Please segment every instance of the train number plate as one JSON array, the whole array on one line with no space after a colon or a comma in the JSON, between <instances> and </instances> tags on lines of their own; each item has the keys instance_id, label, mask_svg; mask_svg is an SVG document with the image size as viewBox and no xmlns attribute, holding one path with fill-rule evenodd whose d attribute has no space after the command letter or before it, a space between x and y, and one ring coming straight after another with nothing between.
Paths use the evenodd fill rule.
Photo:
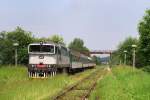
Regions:
<instances>
[{"instance_id":1,"label":"train number plate","mask_svg":"<svg viewBox=\"0 0 150 100\"><path fill-rule=\"evenodd\" d=\"M41 55L40 54L39 59L44 59L44 57L45 56Z\"/></svg>"}]
</instances>

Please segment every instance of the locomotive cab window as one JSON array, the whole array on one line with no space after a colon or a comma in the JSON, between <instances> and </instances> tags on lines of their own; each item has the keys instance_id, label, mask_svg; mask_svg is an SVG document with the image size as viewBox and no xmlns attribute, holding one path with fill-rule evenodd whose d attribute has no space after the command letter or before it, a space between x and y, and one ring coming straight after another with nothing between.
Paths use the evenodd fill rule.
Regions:
<instances>
[{"instance_id":1,"label":"locomotive cab window","mask_svg":"<svg viewBox=\"0 0 150 100\"><path fill-rule=\"evenodd\" d=\"M54 53L54 46L52 45L30 45L29 50L29 52L43 52Z\"/></svg>"}]
</instances>

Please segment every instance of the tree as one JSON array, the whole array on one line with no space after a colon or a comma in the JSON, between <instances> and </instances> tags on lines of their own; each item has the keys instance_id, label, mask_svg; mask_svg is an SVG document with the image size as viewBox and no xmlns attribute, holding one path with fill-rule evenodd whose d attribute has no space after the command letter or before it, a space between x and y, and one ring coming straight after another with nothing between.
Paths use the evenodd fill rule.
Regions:
<instances>
[{"instance_id":1,"label":"tree","mask_svg":"<svg viewBox=\"0 0 150 100\"><path fill-rule=\"evenodd\" d=\"M84 41L83 40L79 38L75 38L69 45L68 47L73 50L80 51L78 52L85 53L89 53L89 49L88 48L84 46Z\"/></svg>"},{"instance_id":2,"label":"tree","mask_svg":"<svg viewBox=\"0 0 150 100\"><path fill-rule=\"evenodd\" d=\"M56 34L54 35L53 35L49 37L48 37L34 38L35 43L36 42L42 42L40 41L46 42L51 41L55 43L60 43L64 44L64 40L63 37L57 34Z\"/></svg>"},{"instance_id":3,"label":"tree","mask_svg":"<svg viewBox=\"0 0 150 100\"><path fill-rule=\"evenodd\" d=\"M38 38L34 38L34 41L37 42L42 42L40 41L46 42L51 41L55 43L57 43L64 44L65 46L64 40L62 36L56 34L54 35L53 35L47 38L47 37Z\"/></svg>"},{"instance_id":4,"label":"tree","mask_svg":"<svg viewBox=\"0 0 150 100\"><path fill-rule=\"evenodd\" d=\"M12 60L13 58L13 56L9 56L13 54L13 49L12 42L7 39L7 32L4 32L4 31L0 33L0 49L1 47L0 52L0 64L11 64L12 62L11 58Z\"/></svg>"},{"instance_id":5,"label":"tree","mask_svg":"<svg viewBox=\"0 0 150 100\"><path fill-rule=\"evenodd\" d=\"M117 50L113 52L111 56L111 61L112 65L119 65L120 63L120 58L119 51Z\"/></svg>"},{"instance_id":6,"label":"tree","mask_svg":"<svg viewBox=\"0 0 150 100\"><path fill-rule=\"evenodd\" d=\"M124 62L124 50L128 51L127 52L127 55L126 64L131 65L132 65L132 59L133 55L132 57L133 50L132 46L133 44L138 45L138 40L135 38L130 37L126 38L123 42L122 41L118 47L118 51L116 52L115 53L119 55L119 59L117 60L122 60L120 61Z\"/></svg>"},{"instance_id":7,"label":"tree","mask_svg":"<svg viewBox=\"0 0 150 100\"><path fill-rule=\"evenodd\" d=\"M139 41L139 53L140 61L142 62L142 66L145 66L150 65L150 9L148 10L146 10L146 12L143 18L140 22L138 26L139 36L140 34Z\"/></svg>"},{"instance_id":8,"label":"tree","mask_svg":"<svg viewBox=\"0 0 150 100\"><path fill-rule=\"evenodd\" d=\"M55 43L60 43L65 44L64 41L63 37L56 34L57 35L54 35L47 39L49 39L49 40L54 42Z\"/></svg>"},{"instance_id":9,"label":"tree","mask_svg":"<svg viewBox=\"0 0 150 100\"><path fill-rule=\"evenodd\" d=\"M33 42L33 38L31 32L24 31L22 28L18 27L13 31L9 32L1 32L0 35L1 40L0 43L0 45L1 43L0 48L4 48L0 50L0 59L2 64L14 64L14 62L15 56L14 58L15 46L14 48L13 43L17 43L15 42L19 43L19 46L17 47L18 51L18 63L21 64L27 64L28 62L28 52L27 47L29 43Z\"/></svg>"}]
</instances>

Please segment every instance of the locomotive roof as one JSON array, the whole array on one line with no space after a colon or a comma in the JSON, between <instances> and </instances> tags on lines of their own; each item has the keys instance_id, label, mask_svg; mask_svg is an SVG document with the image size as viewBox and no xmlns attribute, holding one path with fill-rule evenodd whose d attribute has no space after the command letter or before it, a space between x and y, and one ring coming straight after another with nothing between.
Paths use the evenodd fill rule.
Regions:
<instances>
[{"instance_id":1,"label":"locomotive roof","mask_svg":"<svg viewBox=\"0 0 150 100\"><path fill-rule=\"evenodd\" d=\"M52 44L53 45L57 45L65 47L65 45L61 43L55 43L51 41L47 41L49 42L42 42L43 44L48 45ZM30 45L39 45L40 43L41 42L37 42L33 43L28 44Z\"/></svg>"}]
</instances>

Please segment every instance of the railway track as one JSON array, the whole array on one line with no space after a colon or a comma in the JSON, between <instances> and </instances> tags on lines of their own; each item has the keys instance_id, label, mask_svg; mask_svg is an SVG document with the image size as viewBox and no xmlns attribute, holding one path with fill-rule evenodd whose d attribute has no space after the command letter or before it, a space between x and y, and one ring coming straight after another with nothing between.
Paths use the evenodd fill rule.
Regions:
<instances>
[{"instance_id":1,"label":"railway track","mask_svg":"<svg viewBox=\"0 0 150 100\"><path fill-rule=\"evenodd\" d=\"M73 85L68 87L59 93L54 97L53 96L52 100L87 100L90 95L90 94L95 87L98 81L98 80L102 79L103 75L108 71L104 69L106 68L100 68L102 69L97 69L96 71L92 73L88 76L77 83Z\"/></svg>"}]
</instances>

